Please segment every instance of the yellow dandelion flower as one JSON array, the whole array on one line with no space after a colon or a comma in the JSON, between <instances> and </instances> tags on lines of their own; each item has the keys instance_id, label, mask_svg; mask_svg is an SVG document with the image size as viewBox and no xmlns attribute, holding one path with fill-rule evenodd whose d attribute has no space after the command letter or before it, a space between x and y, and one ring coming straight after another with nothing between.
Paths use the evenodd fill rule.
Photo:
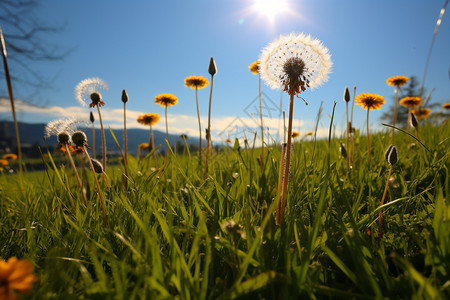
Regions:
<instances>
[{"instance_id":1,"label":"yellow dandelion flower","mask_svg":"<svg viewBox=\"0 0 450 300\"><path fill-rule=\"evenodd\" d=\"M137 119L137 121L141 124L149 126L151 126L157 123L160 119L160 118L159 114L155 113L147 113L143 115L140 115Z\"/></svg>"},{"instance_id":2,"label":"yellow dandelion flower","mask_svg":"<svg viewBox=\"0 0 450 300\"><path fill-rule=\"evenodd\" d=\"M422 100L420 97L416 97L409 96L402 98L399 103L403 106L405 107L412 108L416 106L420 106L422 102Z\"/></svg>"},{"instance_id":3,"label":"yellow dandelion flower","mask_svg":"<svg viewBox=\"0 0 450 300\"><path fill-rule=\"evenodd\" d=\"M430 115L431 111L430 109L423 108L420 108L412 110L412 113L420 120L427 118Z\"/></svg>"},{"instance_id":4,"label":"yellow dandelion flower","mask_svg":"<svg viewBox=\"0 0 450 300\"><path fill-rule=\"evenodd\" d=\"M446 110L450 109L450 102L448 103L446 103L442 105L443 110L444 109L448 109Z\"/></svg>"},{"instance_id":5,"label":"yellow dandelion flower","mask_svg":"<svg viewBox=\"0 0 450 300\"><path fill-rule=\"evenodd\" d=\"M28 260L18 260L15 256L6 261L0 260L0 299L17 299L17 296L15 292L23 293L27 293L31 291L34 282L37 281L37 277L32 274L33 270L33 264Z\"/></svg>"},{"instance_id":6,"label":"yellow dandelion flower","mask_svg":"<svg viewBox=\"0 0 450 300\"><path fill-rule=\"evenodd\" d=\"M313 132L311 131L307 131L309 132L306 132L305 136L312 136L313 134Z\"/></svg>"},{"instance_id":7,"label":"yellow dandelion flower","mask_svg":"<svg viewBox=\"0 0 450 300\"><path fill-rule=\"evenodd\" d=\"M155 99L155 103L159 104L162 107L167 107L175 105L178 103L178 98L172 94L170 94L164 93L166 94L161 94L156 96Z\"/></svg>"},{"instance_id":8,"label":"yellow dandelion flower","mask_svg":"<svg viewBox=\"0 0 450 300\"><path fill-rule=\"evenodd\" d=\"M149 143L141 143L141 145L140 143L138 147L139 149L140 150L144 150L149 149L150 145Z\"/></svg>"},{"instance_id":9,"label":"yellow dandelion flower","mask_svg":"<svg viewBox=\"0 0 450 300\"><path fill-rule=\"evenodd\" d=\"M209 84L208 80L202 76L190 76L186 78L185 79L185 86L190 88L193 89L201 89L207 87Z\"/></svg>"},{"instance_id":10,"label":"yellow dandelion flower","mask_svg":"<svg viewBox=\"0 0 450 300\"><path fill-rule=\"evenodd\" d=\"M388 78L386 81L389 86L398 86L396 87L403 86L409 79L409 78L404 76L395 76Z\"/></svg>"},{"instance_id":11,"label":"yellow dandelion flower","mask_svg":"<svg viewBox=\"0 0 450 300\"><path fill-rule=\"evenodd\" d=\"M15 160L19 157L15 154L10 153L8 154L3 155L3 157L1 157L5 160Z\"/></svg>"},{"instance_id":12,"label":"yellow dandelion flower","mask_svg":"<svg viewBox=\"0 0 450 300\"><path fill-rule=\"evenodd\" d=\"M249 67L248 67L251 73L254 73L252 74L257 75L259 72L259 67L260 61L258 60L249 65Z\"/></svg>"},{"instance_id":13,"label":"yellow dandelion flower","mask_svg":"<svg viewBox=\"0 0 450 300\"><path fill-rule=\"evenodd\" d=\"M8 166L9 165L9 161L5 159L0 159L0 168L3 168Z\"/></svg>"},{"instance_id":14,"label":"yellow dandelion flower","mask_svg":"<svg viewBox=\"0 0 450 300\"><path fill-rule=\"evenodd\" d=\"M296 138L301 134L297 131L293 131L292 134L292 138Z\"/></svg>"},{"instance_id":15,"label":"yellow dandelion flower","mask_svg":"<svg viewBox=\"0 0 450 300\"><path fill-rule=\"evenodd\" d=\"M367 93L363 93L359 95L358 95L355 100L356 104L360 105L363 109L368 110L376 110L380 109L382 105L386 103L383 97L379 95L375 94Z\"/></svg>"}]
</instances>

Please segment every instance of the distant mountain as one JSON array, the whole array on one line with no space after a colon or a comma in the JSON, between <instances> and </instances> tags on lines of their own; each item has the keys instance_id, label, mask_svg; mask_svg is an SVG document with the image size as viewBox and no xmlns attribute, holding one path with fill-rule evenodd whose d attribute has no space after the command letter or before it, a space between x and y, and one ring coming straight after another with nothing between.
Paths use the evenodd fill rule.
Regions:
<instances>
[{"instance_id":1,"label":"distant mountain","mask_svg":"<svg viewBox=\"0 0 450 300\"><path fill-rule=\"evenodd\" d=\"M40 123L35 124L29 123L23 123L18 123L21 142L25 147L30 147L33 145L38 145L45 146L43 138L46 124ZM127 130L128 148L128 152L133 155L137 154L138 145L142 143L150 143L150 130L138 129L133 128ZM14 123L7 121L0 121L0 148L5 148L5 146L12 147L11 143L15 144L15 136ZM108 154L119 154L119 148L107 126L105 129L105 137ZM154 135L155 147L161 145L159 149L164 151L166 148L165 138L166 134L160 131L154 130ZM95 136L95 144L97 152L101 151L102 143L101 131L98 125L96 125ZM184 146L184 140L178 135L169 135L170 144L173 149L176 142L179 148ZM113 129L113 132L123 151L123 129ZM197 149L199 141L198 138L188 138L187 141L190 149L193 148ZM92 148L92 128L86 128L83 130L86 134L88 139L88 143ZM47 146L55 147L58 143L55 136L46 139ZM201 145L205 146L206 142L203 140Z\"/></svg>"}]
</instances>

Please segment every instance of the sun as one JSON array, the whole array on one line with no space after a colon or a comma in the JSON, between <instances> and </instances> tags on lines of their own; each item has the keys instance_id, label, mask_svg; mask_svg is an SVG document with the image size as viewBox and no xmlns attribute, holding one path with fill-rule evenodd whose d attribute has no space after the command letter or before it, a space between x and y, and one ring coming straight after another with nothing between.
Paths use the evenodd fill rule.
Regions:
<instances>
[{"instance_id":1,"label":"sun","mask_svg":"<svg viewBox=\"0 0 450 300\"><path fill-rule=\"evenodd\" d=\"M288 10L287 0L254 0L254 10L259 12L262 14L266 15L269 19L273 21L276 16L281 13Z\"/></svg>"}]
</instances>

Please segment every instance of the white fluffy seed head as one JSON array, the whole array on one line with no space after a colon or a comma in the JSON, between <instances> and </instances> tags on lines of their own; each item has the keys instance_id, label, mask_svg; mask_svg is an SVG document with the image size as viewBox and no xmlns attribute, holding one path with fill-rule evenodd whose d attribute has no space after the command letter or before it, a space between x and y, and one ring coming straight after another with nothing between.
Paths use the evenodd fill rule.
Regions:
<instances>
[{"instance_id":1,"label":"white fluffy seed head","mask_svg":"<svg viewBox=\"0 0 450 300\"><path fill-rule=\"evenodd\" d=\"M90 78L82 80L76 87L74 93L76 98L80 103L82 106L86 106L87 102L91 100L91 94L95 92L100 94L100 90L108 90L108 86L106 82L100 78L94 77L95 78Z\"/></svg>"},{"instance_id":2,"label":"white fluffy seed head","mask_svg":"<svg viewBox=\"0 0 450 300\"><path fill-rule=\"evenodd\" d=\"M309 86L312 90L327 81L332 65L331 56L328 49L323 45L321 41L303 33L298 34L292 33L288 35L282 35L263 49L260 58L260 70L261 78L273 89L278 89L283 88L284 83L282 79L286 77L284 70L284 65L289 59L298 58L302 60L305 64L303 74L309 82Z\"/></svg>"},{"instance_id":3,"label":"white fluffy seed head","mask_svg":"<svg viewBox=\"0 0 450 300\"><path fill-rule=\"evenodd\" d=\"M49 137L55 135L57 137L60 133L65 132L71 136L77 129L80 125L84 125L82 121L80 119L76 118L65 118L63 119L59 119L49 122L46 126L44 130L45 132L45 137Z\"/></svg>"}]
</instances>

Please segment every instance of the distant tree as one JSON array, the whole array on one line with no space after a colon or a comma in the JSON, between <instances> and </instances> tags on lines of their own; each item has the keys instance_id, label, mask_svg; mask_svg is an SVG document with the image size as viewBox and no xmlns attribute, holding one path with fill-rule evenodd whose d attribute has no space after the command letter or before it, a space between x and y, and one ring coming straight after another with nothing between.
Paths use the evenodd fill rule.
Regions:
<instances>
[{"instance_id":1,"label":"distant tree","mask_svg":"<svg viewBox=\"0 0 450 300\"><path fill-rule=\"evenodd\" d=\"M403 97L410 96L420 96L420 85L418 81L415 76L410 76L410 78L405 86L401 87L399 91L399 102ZM406 127L408 118L408 109L398 104L397 119L397 123L399 127ZM393 96L393 101L389 105L388 109L385 110L380 118L382 121L388 124L392 124L393 119L394 105L395 96Z\"/></svg>"},{"instance_id":2,"label":"distant tree","mask_svg":"<svg viewBox=\"0 0 450 300\"><path fill-rule=\"evenodd\" d=\"M38 6L38 1L34 0L0 0L0 24L5 40L6 47L11 78L14 86L20 85L22 91L25 84L28 90L31 88L31 93L34 93L41 88L49 85L51 80L43 77L34 63L40 61L46 61L61 60L67 53L67 51L61 51L60 47L50 42L50 38L53 33L60 32L63 28L49 24L35 13ZM1 65L0 72L0 95L6 95L6 86L4 83L4 69Z\"/></svg>"}]
</instances>

